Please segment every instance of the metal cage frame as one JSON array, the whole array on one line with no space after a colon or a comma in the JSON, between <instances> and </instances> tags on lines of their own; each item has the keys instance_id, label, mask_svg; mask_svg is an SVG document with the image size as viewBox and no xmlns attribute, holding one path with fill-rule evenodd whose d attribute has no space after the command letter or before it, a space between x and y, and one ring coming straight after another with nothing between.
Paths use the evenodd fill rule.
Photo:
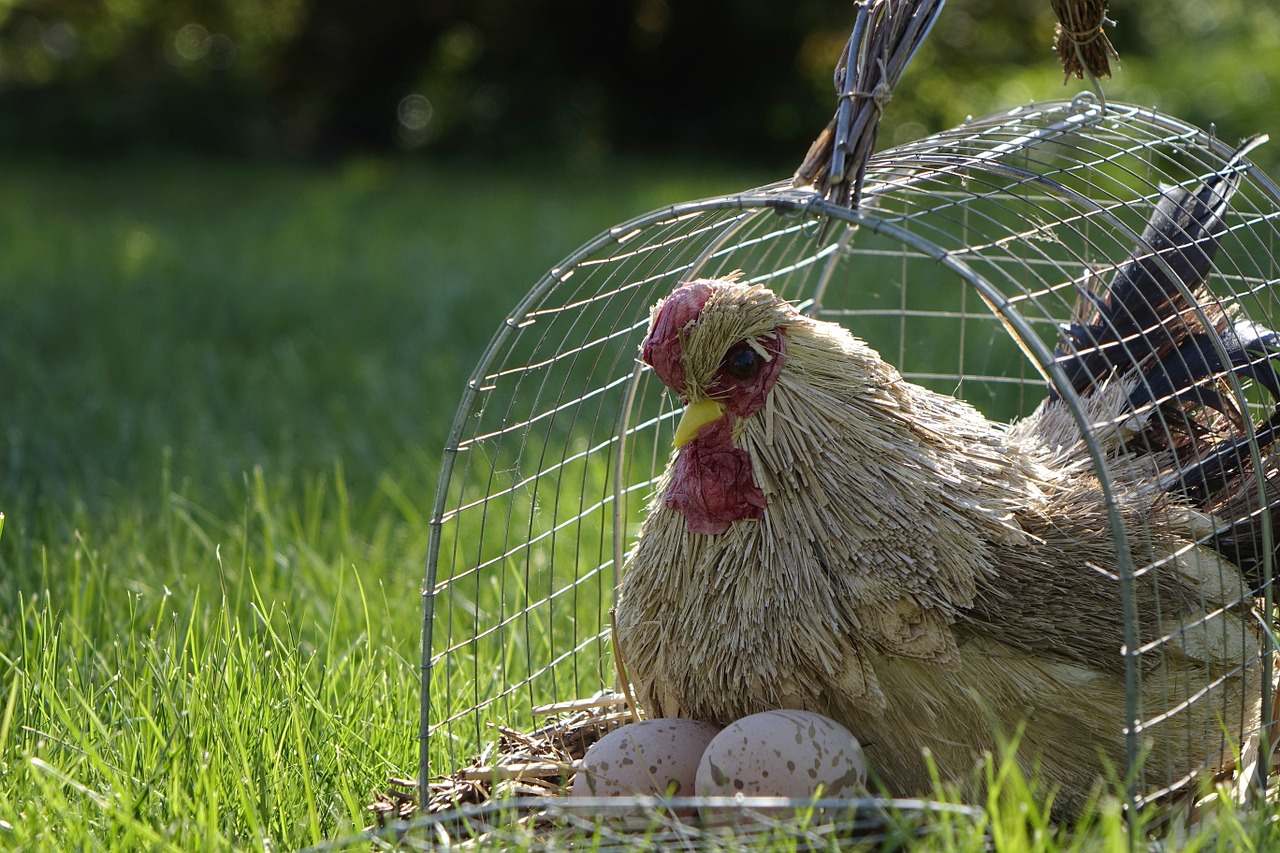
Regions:
<instances>
[{"instance_id":1,"label":"metal cage frame","mask_svg":"<svg viewBox=\"0 0 1280 853\"><path fill-rule=\"evenodd\" d=\"M815 240L812 252L791 264L806 263L803 311L817 316L827 312L837 269L848 260L853 242L873 234L960 279L998 322L1037 375L1018 382L1055 389L1070 409L1104 488L1119 569L1116 580L1126 625L1124 659L1128 728L1124 734L1130 768L1139 766L1143 717L1135 571L1101 447L1080 396L1071 387L1042 328L1051 317L1030 317L1028 304L1047 316L1050 312L1026 295L1010 294L973 255L948 246L917 226L913 214L884 206L898 192L917 198L942 176L978 187L952 204L959 210L983 193L1043 192L1078 212L1080 227L1104 231L1118 244L1140 245L1141 235L1130 213L1146 196L1120 197L1095 176L1113 166L1110 156L1080 146L1081 158L1072 164L1072 146L1097 134L1116 133L1118 158L1147 156L1158 146L1189 150L1206 160L1185 169L1182 180L1213 173L1233 150L1210 133L1148 108L1100 101L1086 93L1073 99L1017 108L881 153L870 159L862 208L850 209L831 203L814 190L780 182L741 193L670 206L630 220L589 240L539 280L508 316L487 347L467 385L446 445L433 510L424 586L419 791L423 803L433 774L431 740L443 729L469 715L478 731L482 703L451 717L434 706L442 670L466 652L467 638L449 638L441 649L440 606L460 572L498 571L511 554L532 549L543 531L516 530L509 509L500 558L477 555L477 565L458 564L444 529L468 511L483 512L490 493L468 500L459 485L474 473L486 476L482 461L473 472L468 454L487 438L475 428L491 393L513 369L504 363L525 330L553 310L564 311L579 303L603 312L624 288L653 291L658 284L627 281L605 293L561 293L573 275L592 265L606 265L652 240L688 244L692 238L677 226L708 218L702 246L694 256L673 255L671 269L652 266L651 278L668 282L696 278L719 263L764 216L800 239ZM652 483L656 470L637 481L626 469L635 439L670 427L674 409L635 423L637 399L646 392L648 369L638 362L622 365L617 358L609 390L619 401L608 437L588 442L583 454L608 454L612 493L590 508L578 506L576 519L612 517L601 573L624 565L630 501ZM533 423L578 406L595 388L562 390L542 413L513 409L521 392L518 379L499 429L519 438L521 454ZM1241 167L1250 193L1268 209L1255 209L1234 226L1275 232L1280 250L1280 188L1255 167ZM633 291L622 305L632 315L604 335L622 343L637 341L647 321L647 304ZM1266 751L1271 721L1272 653L1276 645L1271 637L1262 656L1262 740ZM592 636L577 636L546 665L549 669L571 659L585 643L605 643L608 628ZM1272 613L1272 547L1267 544L1264 568L1264 612ZM1280 261L1271 258L1272 274L1246 291L1253 299L1280 280ZM486 623L475 621L476 633L501 630L520 614L503 613ZM1152 800L1131 772L1127 794L1133 806ZM1226 376L1238 405L1247 410L1251 400L1237 377ZM1086 288L1087 273L1050 284L1064 292ZM760 277L785 281L792 271L784 264ZM1050 166L1036 158L1051 148L1063 162ZM1131 180L1150 188L1149 178L1120 174L1117 186ZM1266 788L1266 761L1259 761L1256 787ZM1249 449L1256 472L1264 468L1254 442ZM487 477L492 489L494 467L510 463L494 456ZM1017 239L1032 241L1034 224ZM1162 258L1167 274L1187 291ZM1058 289L1054 309L1064 311ZM962 367L951 379L966 381ZM1119 151L1127 137L1133 148ZM1060 270L1062 261L1044 261Z\"/></svg>"}]
</instances>

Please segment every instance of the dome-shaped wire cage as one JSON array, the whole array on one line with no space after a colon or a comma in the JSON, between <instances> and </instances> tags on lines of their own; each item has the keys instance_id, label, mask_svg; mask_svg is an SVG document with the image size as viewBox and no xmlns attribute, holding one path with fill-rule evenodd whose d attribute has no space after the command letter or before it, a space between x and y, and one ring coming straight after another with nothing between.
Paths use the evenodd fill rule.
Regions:
<instances>
[{"instance_id":1,"label":"dome-shaped wire cage","mask_svg":"<svg viewBox=\"0 0 1280 853\"><path fill-rule=\"evenodd\" d=\"M1246 763L1271 718L1269 500L1245 501L1274 491L1278 468L1269 448L1278 402L1269 395L1270 338L1280 307L1271 285L1280 280L1280 196L1275 185L1211 134L1160 113L1082 95L1073 100L1021 107L883 152L871 158L856 211L829 203L817 192L785 182L659 210L610 229L576 251L535 285L496 334L470 380L447 446L434 511L425 593L422 783L471 767L496 775L497 741L528 739L547 727L546 708L585 715L604 728L627 720L627 711L583 712L593 698L625 690L610 640L615 587L667 464L682 404L637 357L655 304L685 281L729 278L766 286L810 317L840 324L874 348L906 381L967 401L994 423L1030 418L1046 396L1061 396L1076 465L1093 467L1110 524L1095 535L1115 556L1115 566L1079 565L1079 573L1107 578L1126 633L1113 651L1129 724L1113 736L1133 770L1133 797L1142 804L1226 768L1256 781L1266 773L1231 764L1244 747ZM1137 261L1165 274L1188 304L1177 320L1198 330L1195 366L1183 348L1178 363L1224 399L1188 398L1175 387L1152 388L1145 440L1166 466L1149 512L1195 516L1201 523L1182 553L1198 557L1228 533L1247 528L1265 544L1249 554L1250 569L1209 557L1195 569L1125 518L1114 491L1118 434L1133 435L1134 403L1105 422L1071 373L1090 348L1087 330L1104 322L1106 291ZM1213 298L1194 298L1174 256L1146 231L1162 199L1179 187L1191 194L1224 175L1237 177L1204 281ZM1174 593L1157 579L1169 565L1196 577L1198 593L1173 620L1158 599ZM1235 500L1208 507L1201 481L1169 485L1169 476L1225 477L1227 468L1246 483ZM1205 425L1233 419L1238 434L1227 462ZM1243 316L1259 326L1257 347L1219 332ZM1170 462L1191 434L1219 455ZM1145 357L1123 333L1117 346L1137 363ZM1163 677L1172 655L1182 662L1178 679ZM1052 620L1055 601L1036 602ZM1150 747L1176 725L1164 748ZM1206 245L1192 233L1183 244Z\"/></svg>"}]
</instances>

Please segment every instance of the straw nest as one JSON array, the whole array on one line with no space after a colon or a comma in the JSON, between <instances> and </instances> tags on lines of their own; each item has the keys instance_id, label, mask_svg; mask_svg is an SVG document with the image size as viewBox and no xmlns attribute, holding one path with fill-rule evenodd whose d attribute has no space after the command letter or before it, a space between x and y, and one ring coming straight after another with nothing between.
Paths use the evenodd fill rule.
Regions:
<instances>
[{"instance_id":1,"label":"straw nest","mask_svg":"<svg viewBox=\"0 0 1280 853\"><path fill-rule=\"evenodd\" d=\"M588 840L597 851L630 849L641 837L649 844L689 850L764 845L783 840L797 849L830 849L833 844L853 843L874 845L892 838L921 837L935 832L945 823L982 821L982 808L924 800L890 800L876 797L842 801L818 801L809 810L783 801L678 800L665 803L651 798L581 799L568 797L569 784L588 748L606 734L637 719L625 696L607 691L591 699L566 702L534 710L547 720L528 733L494 724L496 738L462 768L433 780L421 811L416 781L394 777L368 808L375 820L367 834L401 842L486 847L519 843L529 850L556 849L575 839ZM1181 838L1215 812L1218 794L1197 798L1185 792L1164 797L1147 828L1158 836ZM1212 780L1215 786L1240 793L1247 785L1232 764ZM1274 748L1269 763L1272 777L1280 768ZM1274 697L1275 715L1280 715L1279 694Z\"/></svg>"},{"instance_id":2,"label":"straw nest","mask_svg":"<svg viewBox=\"0 0 1280 853\"><path fill-rule=\"evenodd\" d=\"M1107 0L1051 0L1051 5L1059 21L1055 30L1055 48L1067 79L1074 75L1077 79L1083 79L1086 73L1093 78L1107 77L1111 76L1110 61L1119 57L1104 28L1110 21L1107 17Z\"/></svg>"},{"instance_id":3,"label":"straw nest","mask_svg":"<svg viewBox=\"0 0 1280 853\"><path fill-rule=\"evenodd\" d=\"M532 850L561 849L579 840L597 851L630 850L639 842L650 848L699 849L771 849L780 842L795 850L826 849L849 844L876 846L889 840L933 834L943 822L971 823L980 820L983 812L975 807L922 800L892 800L876 797L806 802L769 798L569 798L570 782L588 748L609 732L641 718L625 695L607 691L589 699L565 702L533 709L547 721L529 733L494 724L497 737L465 766L432 782L421 810L415 781L395 778L368 808L376 820L366 834L406 844L473 847L518 846Z\"/></svg>"},{"instance_id":4,"label":"straw nest","mask_svg":"<svg viewBox=\"0 0 1280 853\"><path fill-rule=\"evenodd\" d=\"M535 708L534 715L547 721L527 734L503 725L492 726L498 736L465 766L432 782L426 800L426 814L437 814L469 805L482 805L502 798L554 797L565 796L579 763L589 747L605 735L634 718L626 698L619 693L605 692L594 697ZM370 807L379 826L385 826L390 820L407 819L418 815L417 783L406 779L395 779Z\"/></svg>"}]
</instances>

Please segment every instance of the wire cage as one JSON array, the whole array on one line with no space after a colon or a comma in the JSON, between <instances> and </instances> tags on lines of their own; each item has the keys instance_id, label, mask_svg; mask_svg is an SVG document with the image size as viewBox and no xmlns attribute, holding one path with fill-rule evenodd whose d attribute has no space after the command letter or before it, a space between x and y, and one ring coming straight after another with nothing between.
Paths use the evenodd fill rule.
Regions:
<instances>
[{"instance_id":1,"label":"wire cage","mask_svg":"<svg viewBox=\"0 0 1280 853\"><path fill-rule=\"evenodd\" d=\"M765 285L809 316L839 323L873 347L907 381L963 399L995 423L1029 418L1049 394L1063 398L1075 464L1093 467L1112 523L1096 535L1115 556L1115 569L1081 564L1079 572L1107 576L1126 633L1114 650L1127 723L1113 733L1135 804L1147 803L1214 773L1265 785L1266 761L1254 762L1271 718L1269 498L1245 510L1244 501L1208 508L1193 484L1163 490L1176 499L1152 502L1150 512L1191 514L1202 522L1188 549L1196 558L1228 533L1247 527L1265 544L1248 555L1249 570L1222 559L1183 560L1133 526L1113 492L1125 418L1102 421L1090 395L1073 386L1070 369L1090 347L1081 331L1125 263L1143 257L1187 291L1170 257L1143 232L1170 187L1193 192L1223 174L1239 175L1206 280L1213 295L1179 319L1200 329L1223 328L1221 317L1242 317L1275 329L1280 305L1271 285L1280 279L1280 191L1215 135L1158 112L1081 95L1072 100L1020 107L877 154L868 165L859 209L848 210L788 181L655 211L601 233L545 275L507 317L469 381L446 450L434 509L424 597L421 798L428 799L430 780L496 761L495 742L544 727L547 705L565 714L622 688L610 638L616 584L668 461L681 404L637 358L653 305L684 282L737 275L743 283ZM1241 416L1229 466L1217 455L1204 464L1231 467L1255 495L1270 495L1277 469L1268 449L1277 405L1262 371L1241 366L1230 337L1200 348L1210 382ZM1183 434L1203 433L1222 413L1174 388L1153 388L1145 410L1158 410L1143 441L1159 443L1166 461ZM1196 580L1197 593L1174 620L1159 599L1174 592L1158 578L1170 565ZM596 720L607 728L626 721L621 713ZM1200 467L1185 461L1165 478Z\"/></svg>"}]
</instances>

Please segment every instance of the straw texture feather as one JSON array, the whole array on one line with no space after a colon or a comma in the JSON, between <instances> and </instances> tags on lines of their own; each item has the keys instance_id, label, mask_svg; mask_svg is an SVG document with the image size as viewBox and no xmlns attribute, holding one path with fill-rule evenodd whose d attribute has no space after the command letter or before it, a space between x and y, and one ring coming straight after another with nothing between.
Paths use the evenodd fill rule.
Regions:
<instances>
[{"instance_id":1,"label":"straw texture feather","mask_svg":"<svg viewBox=\"0 0 1280 853\"><path fill-rule=\"evenodd\" d=\"M1280 495L1276 440L1280 435L1280 336L1214 300L1205 284L1249 150L1263 140L1251 139L1202 187L1166 189L1131 256L1117 266L1105 297L1089 296L1076 322L1063 326L1057 362L1085 411L1091 438L1106 460L1107 494L1076 416L1058 393L1050 393L1031 417L1011 426L995 424L961 400L913 384L844 327L802 315L768 289L730 279L690 281L657 305L641 355L687 404L712 399L725 413L679 450L660 482L620 582L614 635L638 699L650 716L685 716L723 724L758 711L788 707L828 714L856 733L883 785L896 795L928 794L933 761L942 780L980 797L982 756L1018 734L1018 761L1056 790L1060 813L1078 811L1109 769L1123 774L1127 759L1126 632L1111 506L1121 518L1134 575L1143 772L1146 791L1162 791L1241 767L1259 730L1263 636L1254 596L1265 585L1266 508ZM1275 415L1251 425L1230 391L1233 378L1273 397Z\"/></svg>"}]
</instances>

